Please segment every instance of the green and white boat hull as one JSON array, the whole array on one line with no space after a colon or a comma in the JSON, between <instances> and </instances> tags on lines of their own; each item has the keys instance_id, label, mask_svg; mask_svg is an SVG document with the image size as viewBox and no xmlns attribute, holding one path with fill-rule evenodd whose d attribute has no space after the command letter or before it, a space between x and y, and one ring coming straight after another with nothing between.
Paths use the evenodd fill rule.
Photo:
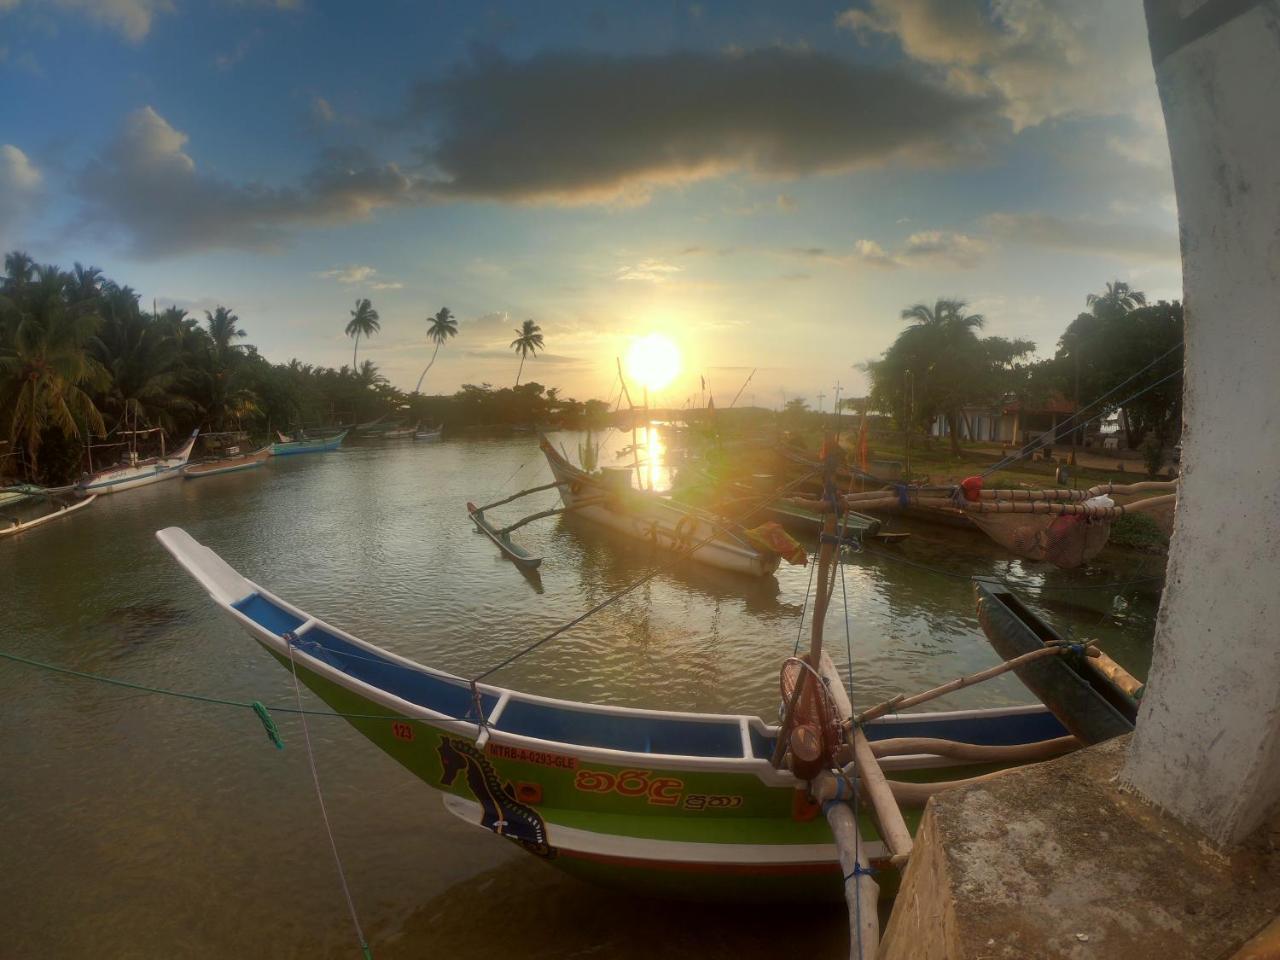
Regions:
<instances>
[{"instance_id":1,"label":"green and white boat hull","mask_svg":"<svg viewBox=\"0 0 1280 960\"><path fill-rule=\"evenodd\" d=\"M580 876L666 895L711 898L841 897L842 880L829 827L800 780L770 764L775 728L756 717L641 710L568 702L477 684L423 666L358 639L294 607L245 578L179 528L167 528L156 536L227 614L286 666L296 667L298 678L374 743L427 784L443 791L448 810ZM867 727L870 739L926 736L997 745L1034 742L1063 735L1061 724L1040 706L884 718ZM991 769L926 754L883 758L881 766L899 780L947 780ZM886 855L872 823L864 814L860 829L873 863Z\"/></svg>"}]
</instances>

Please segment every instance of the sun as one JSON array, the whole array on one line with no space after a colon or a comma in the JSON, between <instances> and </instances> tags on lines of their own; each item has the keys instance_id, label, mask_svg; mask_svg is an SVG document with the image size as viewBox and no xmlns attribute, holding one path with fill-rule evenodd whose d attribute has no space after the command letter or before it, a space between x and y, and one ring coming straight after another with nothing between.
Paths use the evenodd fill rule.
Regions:
<instances>
[{"instance_id":1,"label":"sun","mask_svg":"<svg viewBox=\"0 0 1280 960\"><path fill-rule=\"evenodd\" d=\"M679 374L681 367L680 351L674 342L665 336L655 332L633 341L628 351L626 364L629 377L648 390L659 391L667 387Z\"/></svg>"}]
</instances>

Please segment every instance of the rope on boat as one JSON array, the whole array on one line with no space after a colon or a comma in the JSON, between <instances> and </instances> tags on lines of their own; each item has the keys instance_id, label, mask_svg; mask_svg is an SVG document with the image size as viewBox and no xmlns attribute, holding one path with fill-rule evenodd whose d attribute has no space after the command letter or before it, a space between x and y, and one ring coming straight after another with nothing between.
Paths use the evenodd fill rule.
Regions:
<instances>
[{"instance_id":1,"label":"rope on boat","mask_svg":"<svg viewBox=\"0 0 1280 960\"><path fill-rule=\"evenodd\" d=\"M133 690L192 701L252 710L259 718L268 737L279 749L283 749L283 741L272 717L272 712L306 716L376 720L402 720L405 716L393 714L359 714L330 711L303 709L285 706L267 706L258 701L245 701L215 697L156 687L74 669L0 650L0 658L51 672Z\"/></svg>"},{"instance_id":2,"label":"rope on boat","mask_svg":"<svg viewBox=\"0 0 1280 960\"><path fill-rule=\"evenodd\" d=\"M656 564L645 574L573 619L557 627L542 637L471 679L473 685L485 679L539 648L546 643L571 629L646 584L660 573L694 553L714 540L722 532L717 526L710 535L684 549L677 551L664 561ZM808 481L815 473L811 472L784 486L781 490L762 498L759 505L745 514L738 522L742 523L764 510L773 500Z\"/></svg>"},{"instance_id":3,"label":"rope on boat","mask_svg":"<svg viewBox=\"0 0 1280 960\"><path fill-rule=\"evenodd\" d=\"M373 960L371 950L362 930L327 813L314 757L306 715L302 713L301 717L308 762L320 811L332 852L341 886L364 960ZM298 639L292 632L284 636L288 652L297 707L301 714L302 708L301 690L296 670L296 662L293 655L294 642Z\"/></svg>"}]
</instances>

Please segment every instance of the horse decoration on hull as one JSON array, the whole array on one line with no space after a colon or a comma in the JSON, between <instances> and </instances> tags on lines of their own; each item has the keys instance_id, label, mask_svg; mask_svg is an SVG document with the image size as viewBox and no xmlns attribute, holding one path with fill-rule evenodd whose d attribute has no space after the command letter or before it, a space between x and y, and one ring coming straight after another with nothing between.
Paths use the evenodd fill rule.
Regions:
<instances>
[{"instance_id":1,"label":"horse decoration on hull","mask_svg":"<svg viewBox=\"0 0 1280 960\"><path fill-rule=\"evenodd\" d=\"M484 754L470 742L446 736L439 741L438 752L442 767L441 786L451 787L461 772L465 770L467 784L482 809L481 826L514 841L529 851L541 857L553 857L555 852L548 842L545 822L533 808L517 799L516 792L511 783L502 780Z\"/></svg>"}]
</instances>

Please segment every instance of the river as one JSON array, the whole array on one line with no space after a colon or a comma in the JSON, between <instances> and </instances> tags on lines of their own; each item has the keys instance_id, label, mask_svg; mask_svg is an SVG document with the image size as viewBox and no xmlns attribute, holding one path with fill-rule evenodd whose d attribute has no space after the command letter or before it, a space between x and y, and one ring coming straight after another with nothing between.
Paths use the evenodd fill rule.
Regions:
<instances>
[{"instance_id":1,"label":"river","mask_svg":"<svg viewBox=\"0 0 1280 960\"><path fill-rule=\"evenodd\" d=\"M650 552L562 517L521 528L520 542L547 558L536 581L524 577L467 523L464 501L483 502L551 479L534 436L501 439L355 444L335 453L274 459L262 470L192 481L178 480L102 498L76 516L0 542L0 650L151 686L279 706L292 703L290 676L216 610L153 538L160 527L180 525L254 580L333 624L411 658L469 677L648 571ZM298 719L275 714L287 749L274 750L250 712L112 687L0 660L0 849L0 958L359 957L317 806ZM445 812L439 797L339 720L314 718L309 726L328 811L357 908L375 957L718 957L838 956L847 935L842 911L828 905L767 910L650 902L585 885ZM1159 575L1162 558L1107 553L1086 571L1062 572L1015 560L973 534L915 526L908 541L849 556L826 629L837 664L853 656L855 703L866 704L989 666L996 660L977 626L968 574L994 574L1030 586L1026 596L1053 624L1092 638L1139 676L1148 668L1158 583L1115 590L1074 588ZM776 715L778 663L794 648L808 581L806 568L784 566L774 578L757 582L697 568L671 570L493 678L498 683L540 694L634 706ZM947 700L938 707L1028 702L1029 694L1007 676ZM494 512L513 519L556 502L549 491ZM609 464L626 439L614 433L601 456ZM654 449L654 482L667 479ZM577 436L557 437L575 454Z\"/></svg>"}]
</instances>

